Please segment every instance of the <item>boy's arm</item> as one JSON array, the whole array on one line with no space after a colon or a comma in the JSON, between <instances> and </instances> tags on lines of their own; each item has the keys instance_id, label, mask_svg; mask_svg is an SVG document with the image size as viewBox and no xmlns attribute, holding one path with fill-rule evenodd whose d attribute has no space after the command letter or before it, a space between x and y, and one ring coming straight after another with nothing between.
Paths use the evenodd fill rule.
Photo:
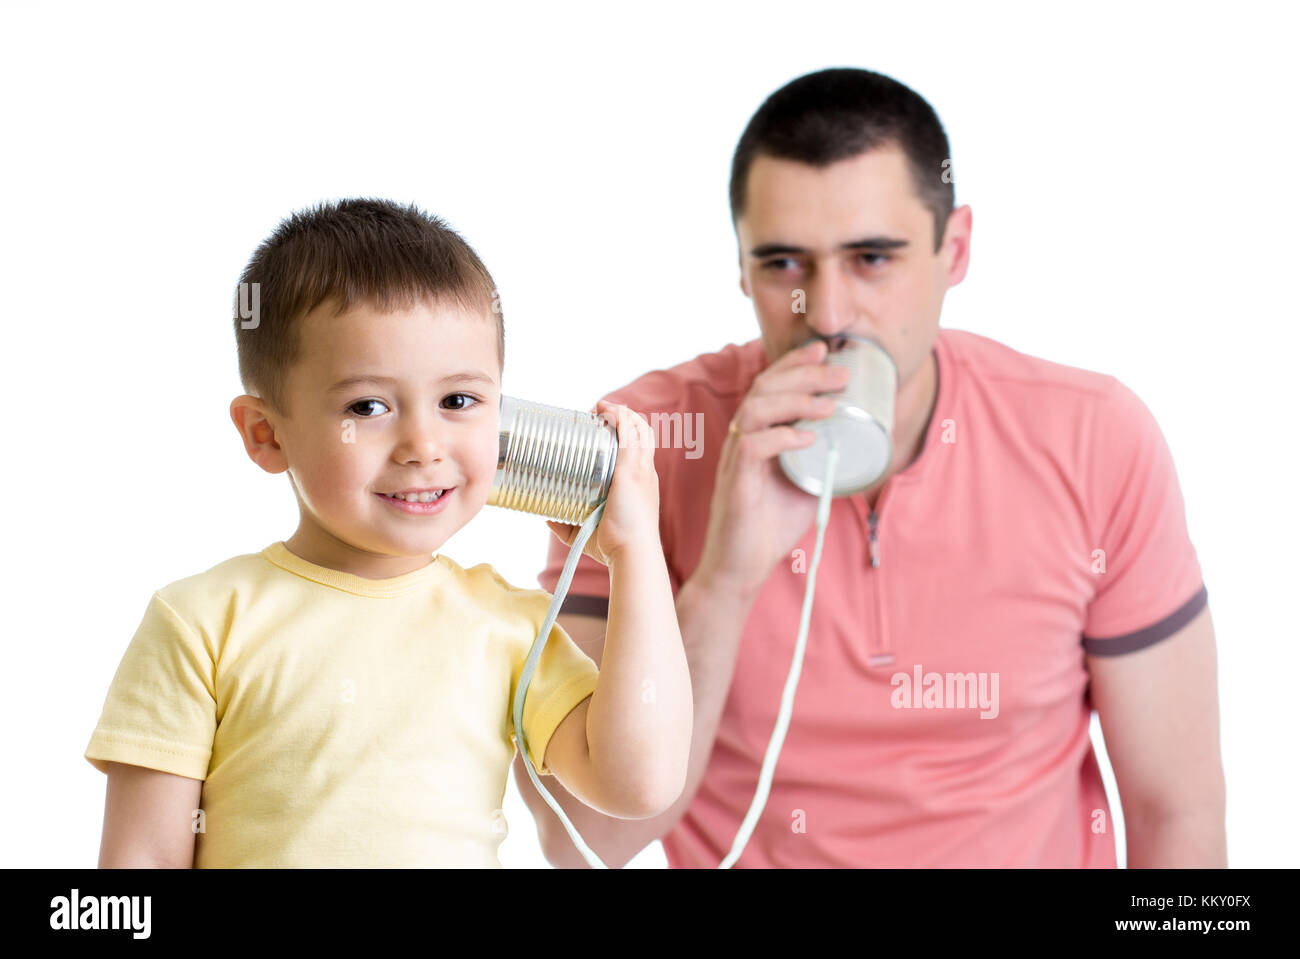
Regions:
<instances>
[{"instance_id":1,"label":"boy's arm","mask_svg":"<svg viewBox=\"0 0 1300 959\"><path fill-rule=\"evenodd\" d=\"M203 781L143 767L109 761L103 833L98 868L192 868L196 837L192 827L194 810L200 808Z\"/></svg>"},{"instance_id":2,"label":"boy's arm","mask_svg":"<svg viewBox=\"0 0 1300 959\"><path fill-rule=\"evenodd\" d=\"M587 808L557 785L545 784L587 844L609 867L622 867L650 843L667 835L682 818L702 783L730 686L743 628L753 601L752 595L702 579L698 571L684 582L677 594L676 609L691 672L694 703L691 764L686 789L669 810L659 816L633 823L609 818ZM582 868L586 865L559 820L538 794L522 765L516 765L516 782L521 795L535 818L543 850L551 864L560 868ZM605 618L570 614L557 617L577 645L603 669Z\"/></svg>"},{"instance_id":3,"label":"boy's arm","mask_svg":"<svg viewBox=\"0 0 1300 959\"><path fill-rule=\"evenodd\" d=\"M665 812L684 790L691 747L693 705L689 671L678 625L671 585L658 537L630 544L609 559L610 581L609 616L596 690L562 721L548 742L543 761L564 788L600 813L622 819L646 819Z\"/></svg>"}]
</instances>

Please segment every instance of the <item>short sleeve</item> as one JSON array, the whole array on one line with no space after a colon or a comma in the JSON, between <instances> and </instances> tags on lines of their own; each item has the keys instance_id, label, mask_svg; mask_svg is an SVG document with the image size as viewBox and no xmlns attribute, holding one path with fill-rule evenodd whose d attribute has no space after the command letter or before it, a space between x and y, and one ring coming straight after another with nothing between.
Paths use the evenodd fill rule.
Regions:
<instances>
[{"instance_id":1,"label":"short sleeve","mask_svg":"<svg viewBox=\"0 0 1300 959\"><path fill-rule=\"evenodd\" d=\"M1186 524L1184 503L1170 449L1153 415L1139 397L1116 379L1109 392L1100 402L1091 437L1090 510L1096 543L1091 555L1091 570L1098 584L1087 610L1083 640L1087 654L1106 655L1135 651L1176 633L1206 605L1207 595L1198 561Z\"/></svg>"},{"instance_id":2,"label":"short sleeve","mask_svg":"<svg viewBox=\"0 0 1300 959\"><path fill-rule=\"evenodd\" d=\"M155 592L110 684L103 710L84 755L95 768L107 774L109 761L146 767L202 781L207 775L216 727L215 667L211 653L196 633L159 594Z\"/></svg>"},{"instance_id":3,"label":"short sleeve","mask_svg":"<svg viewBox=\"0 0 1300 959\"><path fill-rule=\"evenodd\" d=\"M596 689L598 669L594 661L583 652L559 624L554 623L532 676L524 706L523 721L529 758L540 775L552 774L543 761L550 738L567 715ZM551 597L539 590L533 592L533 632L517 664L512 681L510 700L512 705L526 656L549 607ZM512 739L514 735L512 713L510 721Z\"/></svg>"}]
</instances>

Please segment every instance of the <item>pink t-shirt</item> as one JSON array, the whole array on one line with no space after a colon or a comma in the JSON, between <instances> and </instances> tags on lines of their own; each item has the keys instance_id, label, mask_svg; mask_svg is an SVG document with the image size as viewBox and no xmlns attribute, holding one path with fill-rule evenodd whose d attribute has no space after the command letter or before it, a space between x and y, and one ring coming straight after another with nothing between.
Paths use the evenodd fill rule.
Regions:
<instances>
[{"instance_id":1,"label":"pink t-shirt","mask_svg":"<svg viewBox=\"0 0 1300 959\"><path fill-rule=\"evenodd\" d=\"M1171 454L1155 420L1140 399L1114 377L1034 358L971 332L943 329L937 337L938 395L921 454L885 485L872 516L862 495L834 500L823 548L806 654L790 725L766 807L737 866L1115 866L1112 818L1089 736L1090 705L1085 654L1124 654L1176 633L1207 603ZM774 567L746 622L733 679L704 780L683 819L662 841L671 867L714 867L725 857L752 799L791 661L816 528L812 526L791 558ZM731 417L767 360L759 339L645 375L606 396L651 419L660 448L654 454L661 490L661 537L674 590L694 572L702 551L718 458ZM563 611L606 614L609 585L606 568L583 556ZM553 592L568 549L552 536L548 564L538 582Z\"/></svg>"}]
</instances>

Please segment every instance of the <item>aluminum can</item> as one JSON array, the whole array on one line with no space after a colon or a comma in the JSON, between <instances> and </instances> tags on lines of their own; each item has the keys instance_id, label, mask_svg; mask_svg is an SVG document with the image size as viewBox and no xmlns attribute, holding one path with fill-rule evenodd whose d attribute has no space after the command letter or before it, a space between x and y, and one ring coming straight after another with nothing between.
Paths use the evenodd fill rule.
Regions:
<instances>
[{"instance_id":1,"label":"aluminum can","mask_svg":"<svg viewBox=\"0 0 1300 959\"><path fill-rule=\"evenodd\" d=\"M617 456L618 431L596 414L546 405L504 396L500 397L498 462L487 504L539 515L569 525L580 525L608 495Z\"/></svg>"},{"instance_id":2,"label":"aluminum can","mask_svg":"<svg viewBox=\"0 0 1300 959\"><path fill-rule=\"evenodd\" d=\"M839 393L826 394L836 400L836 410L826 418L796 421L795 428L814 432L818 438L807 447L783 451L779 456L780 464L786 476L799 488L815 496L821 495L829 436L834 435L839 455L833 485L833 497L849 496L865 491L887 471L892 455L892 434L898 375L894 360L874 338L845 334L828 338L827 364L847 366L851 372L849 381Z\"/></svg>"}]
</instances>

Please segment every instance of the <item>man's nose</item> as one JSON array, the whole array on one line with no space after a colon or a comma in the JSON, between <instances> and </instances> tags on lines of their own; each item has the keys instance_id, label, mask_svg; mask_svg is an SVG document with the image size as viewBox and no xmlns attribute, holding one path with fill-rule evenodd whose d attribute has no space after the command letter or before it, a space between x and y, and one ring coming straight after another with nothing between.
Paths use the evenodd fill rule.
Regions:
<instances>
[{"instance_id":1,"label":"man's nose","mask_svg":"<svg viewBox=\"0 0 1300 959\"><path fill-rule=\"evenodd\" d=\"M845 279L832 275L828 269L813 283L808 291L807 313L806 322L811 331L823 337L831 337L850 331L857 319L855 305Z\"/></svg>"}]
</instances>

